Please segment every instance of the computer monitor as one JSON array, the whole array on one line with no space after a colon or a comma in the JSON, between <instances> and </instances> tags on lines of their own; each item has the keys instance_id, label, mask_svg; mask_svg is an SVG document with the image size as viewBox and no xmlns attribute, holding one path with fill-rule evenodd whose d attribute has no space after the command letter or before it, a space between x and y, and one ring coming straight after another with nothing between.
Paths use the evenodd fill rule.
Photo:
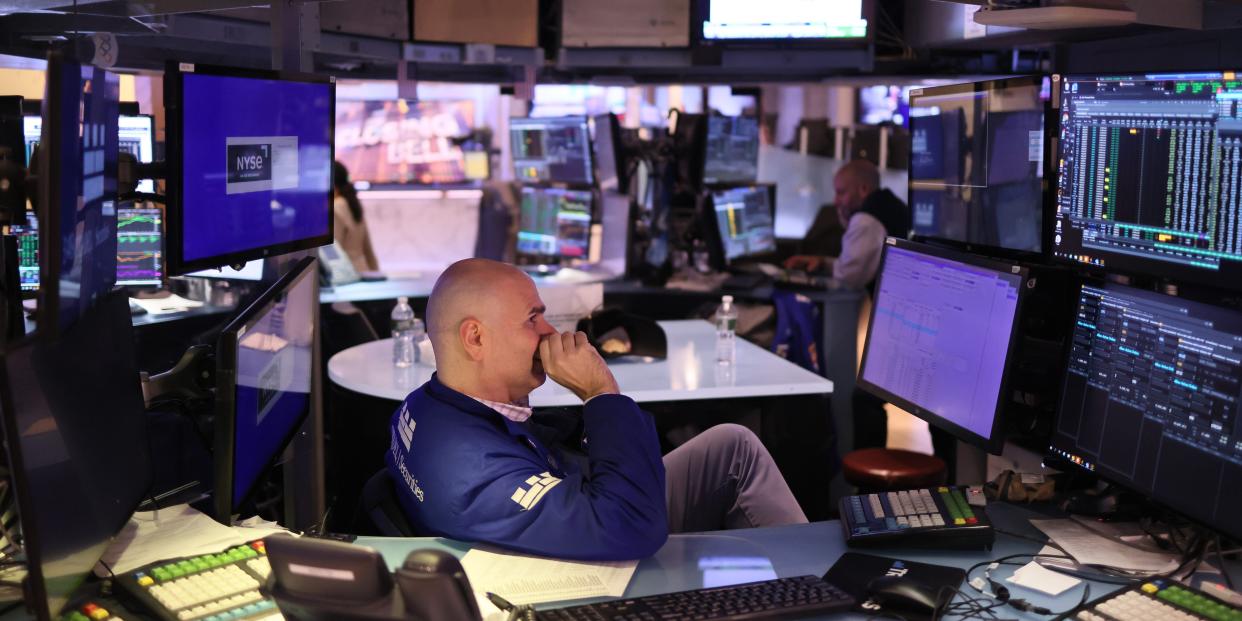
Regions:
<instances>
[{"instance_id":1,"label":"computer monitor","mask_svg":"<svg viewBox=\"0 0 1242 621\"><path fill-rule=\"evenodd\" d=\"M1056 212L1054 255L1058 258L1115 272L1135 273L1238 289L1242 287L1242 167L1242 83L1233 72L1184 73L1084 76L1066 76L1060 80L1060 136L1058 142Z\"/></svg>"},{"instance_id":2,"label":"computer monitor","mask_svg":"<svg viewBox=\"0 0 1242 621\"><path fill-rule=\"evenodd\" d=\"M1242 479L1242 382L1242 312L1110 283L1082 285L1059 411L1052 436L1051 453L1069 463L1135 491L1232 537L1242 537L1242 495L1238 494L1237 481Z\"/></svg>"},{"instance_id":3,"label":"computer monitor","mask_svg":"<svg viewBox=\"0 0 1242 621\"><path fill-rule=\"evenodd\" d=\"M586 117L572 116L544 118L510 118L511 151L516 180L520 182L552 182L589 185L593 182L589 132Z\"/></svg>"},{"instance_id":4,"label":"computer monitor","mask_svg":"<svg viewBox=\"0 0 1242 621\"><path fill-rule=\"evenodd\" d=\"M776 251L774 224L775 185L759 185L715 190L710 193L711 213L714 223L714 230L720 241L716 262L718 266L723 267L741 258L770 254Z\"/></svg>"},{"instance_id":5,"label":"computer monitor","mask_svg":"<svg viewBox=\"0 0 1242 621\"><path fill-rule=\"evenodd\" d=\"M955 435L960 439L999 455L1004 441L1002 418L1018 332L1016 327L1026 286L1027 269L1017 264L995 261L968 253L889 238L884 248L858 383L861 388Z\"/></svg>"},{"instance_id":6,"label":"computer monitor","mask_svg":"<svg viewBox=\"0 0 1242 621\"><path fill-rule=\"evenodd\" d=\"M805 148L806 154L829 158L836 158L836 141L837 129L830 126L827 119L817 118L807 118L800 121L794 132L793 140L786 148L796 151L801 151Z\"/></svg>"},{"instance_id":7,"label":"computer monitor","mask_svg":"<svg viewBox=\"0 0 1242 621\"><path fill-rule=\"evenodd\" d=\"M973 251L1004 256L1024 256L1045 252L1044 181L1044 122L1047 104L1040 96L1042 79L1039 75L915 89L910 92L910 105L920 111L910 119L911 140L909 195L913 197L939 196L934 215L925 213L913 229L917 238L947 242ZM925 209L934 203L924 200Z\"/></svg>"},{"instance_id":8,"label":"computer monitor","mask_svg":"<svg viewBox=\"0 0 1242 621\"><path fill-rule=\"evenodd\" d=\"M12 157L19 167L27 167L28 160L24 146L24 122L22 109L23 105L23 98L19 96L0 96L0 148L7 147L12 151Z\"/></svg>"},{"instance_id":9,"label":"computer monitor","mask_svg":"<svg viewBox=\"0 0 1242 621\"><path fill-rule=\"evenodd\" d=\"M23 126L23 137L25 148L25 152L24 156L28 166L34 162L34 151L38 146L41 140L42 122L42 118L37 115L25 115L22 120Z\"/></svg>"},{"instance_id":10,"label":"computer monitor","mask_svg":"<svg viewBox=\"0 0 1242 621\"><path fill-rule=\"evenodd\" d=\"M157 288L163 285L163 250L162 235L163 210L159 208L146 208L122 207L117 210L118 229L117 236L117 284L133 288Z\"/></svg>"},{"instance_id":11,"label":"computer monitor","mask_svg":"<svg viewBox=\"0 0 1242 621\"><path fill-rule=\"evenodd\" d=\"M129 308L125 294L117 292L105 296L76 323L57 338L31 337L12 344L4 351L0 398L8 456L21 524L28 570L26 604L39 620L55 620L87 578L116 533L122 529L151 486L152 467Z\"/></svg>"},{"instance_id":12,"label":"computer monitor","mask_svg":"<svg viewBox=\"0 0 1242 621\"><path fill-rule=\"evenodd\" d=\"M216 349L217 374L214 465L214 517L226 525L251 497L261 479L295 435L310 411L313 367L312 350L318 302L316 292L317 262L309 257L301 260L229 324L220 335Z\"/></svg>"},{"instance_id":13,"label":"computer monitor","mask_svg":"<svg viewBox=\"0 0 1242 621\"><path fill-rule=\"evenodd\" d=\"M592 191L527 186L521 189L519 226L516 251L519 255L527 259L556 261L563 260L587 260L590 248L590 230L593 214L594 196Z\"/></svg>"},{"instance_id":14,"label":"computer monitor","mask_svg":"<svg viewBox=\"0 0 1242 621\"><path fill-rule=\"evenodd\" d=\"M21 290L25 293L38 292L40 279L39 235L38 220L34 212L27 212L27 222L23 224L15 224L10 226L10 233L17 237L18 247L18 263L20 284Z\"/></svg>"},{"instance_id":15,"label":"computer monitor","mask_svg":"<svg viewBox=\"0 0 1242 621\"><path fill-rule=\"evenodd\" d=\"M119 87L119 75L101 69L54 57L48 61L39 153L40 207L43 215L40 243L40 277L38 331L50 336L69 327L99 299L113 289L116 279L117 225L116 215Z\"/></svg>"},{"instance_id":16,"label":"computer monitor","mask_svg":"<svg viewBox=\"0 0 1242 621\"><path fill-rule=\"evenodd\" d=\"M610 113L593 117L593 125L594 129L592 147L597 184L601 190L617 190L622 186L623 172L618 168L624 165L624 161L620 154L620 148L618 132L619 124L615 115Z\"/></svg>"},{"instance_id":17,"label":"computer monitor","mask_svg":"<svg viewBox=\"0 0 1242 621\"><path fill-rule=\"evenodd\" d=\"M758 118L751 116L740 116L734 117L711 115L707 119L707 127L703 171L703 182L708 185L719 184L737 184L754 183L757 177L759 141L759 131Z\"/></svg>"},{"instance_id":18,"label":"computer monitor","mask_svg":"<svg viewBox=\"0 0 1242 621\"><path fill-rule=\"evenodd\" d=\"M848 160L866 160L878 166L881 164L881 145L883 137L883 133L879 127L862 125L853 127L850 132L848 155Z\"/></svg>"},{"instance_id":19,"label":"computer monitor","mask_svg":"<svg viewBox=\"0 0 1242 621\"><path fill-rule=\"evenodd\" d=\"M759 4L745 0L695 0L697 16L695 20L699 42L780 42L803 41L821 43L832 41L865 41L868 37L872 2L862 0L839 0L812 2L801 0L776 0Z\"/></svg>"},{"instance_id":20,"label":"computer monitor","mask_svg":"<svg viewBox=\"0 0 1242 621\"><path fill-rule=\"evenodd\" d=\"M331 168L333 160L335 85L332 77L215 67L183 63L171 65L165 75L165 96L168 125L168 192L166 269L171 276L320 246L333 241Z\"/></svg>"},{"instance_id":21,"label":"computer monitor","mask_svg":"<svg viewBox=\"0 0 1242 621\"><path fill-rule=\"evenodd\" d=\"M858 122L867 125L877 125L888 123L899 126L908 126L910 111L909 91L914 87L908 86L884 85L872 85L858 88Z\"/></svg>"},{"instance_id":22,"label":"computer monitor","mask_svg":"<svg viewBox=\"0 0 1242 621\"><path fill-rule=\"evenodd\" d=\"M132 155L141 163L151 163L154 158L154 121L150 115L121 115L118 122L119 144L119 149ZM154 181L147 179L139 182L136 188L138 192L152 194L156 191Z\"/></svg>"}]
</instances>

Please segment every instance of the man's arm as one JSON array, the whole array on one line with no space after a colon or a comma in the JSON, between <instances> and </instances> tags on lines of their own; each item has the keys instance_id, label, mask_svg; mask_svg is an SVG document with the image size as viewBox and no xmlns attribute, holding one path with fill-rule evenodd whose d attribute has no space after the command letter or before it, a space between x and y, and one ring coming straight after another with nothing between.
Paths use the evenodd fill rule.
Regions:
<instances>
[{"instance_id":1,"label":"man's arm","mask_svg":"<svg viewBox=\"0 0 1242 621\"><path fill-rule=\"evenodd\" d=\"M852 288L863 288L874 278L878 267L886 232L882 223L871 215L863 213L856 213L851 218L842 240L842 253L832 266L833 278Z\"/></svg>"}]
</instances>

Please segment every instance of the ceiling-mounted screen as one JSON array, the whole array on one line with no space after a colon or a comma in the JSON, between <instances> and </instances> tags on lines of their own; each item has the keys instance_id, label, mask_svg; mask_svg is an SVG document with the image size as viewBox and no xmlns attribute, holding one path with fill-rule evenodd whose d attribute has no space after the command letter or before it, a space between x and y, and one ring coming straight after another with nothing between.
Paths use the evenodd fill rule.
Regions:
<instances>
[{"instance_id":1,"label":"ceiling-mounted screen","mask_svg":"<svg viewBox=\"0 0 1242 621\"><path fill-rule=\"evenodd\" d=\"M773 0L759 3L748 0L699 0L700 19L697 23L701 41L762 41L785 40L818 41L867 39L869 32L869 2L862 0Z\"/></svg>"}]
</instances>

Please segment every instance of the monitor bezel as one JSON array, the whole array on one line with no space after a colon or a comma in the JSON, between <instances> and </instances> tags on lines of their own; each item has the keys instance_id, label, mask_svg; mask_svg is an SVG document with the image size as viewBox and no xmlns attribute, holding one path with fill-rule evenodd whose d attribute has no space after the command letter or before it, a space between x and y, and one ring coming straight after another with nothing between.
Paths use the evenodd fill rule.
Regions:
<instances>
[{"instance_id":1,"label":"monitor bezel","mask_svg":"<svg viewBox=\"0 0 1242 621\"><path fill-rule=\"evenodd\" d=\"M150 282L138 283L122 280L118 271L116 285L132 291L144 290L146 291L162 289L166 281L167 273L165 262L160 271L159 282ZM120 211L128 209L156 210L160 212L161 224L166 224L166 218L167 210L158 206L152 207L140 207L141 203L129 203L123 204L119 202L117 208L118 230L118 257L117 266L119 271L120 263L119 259L120 245L119 229L120 219ZM167 258L166 226L160 235L161 258Z\"/></svg>"},{"instance_id":2,"label":"monitor bezel","mask_svg":"<svg viewBox=\"0 0 1242 621\"><path fill-rule=\"evenodd\" d=\"M1054 137L1059 133L1059 117L1050 100L1043 102L1043 164L1040 184L1042 189L1040 205L1041 215L1040 250L1036 251L1009 248L927 235L912 235L914 240L1006 260L1027 261L1046 261L1052 253L1055 219L1055 184L1057 169L1054 158L1059 155ZM1033 86L1040 89L1047 74L1030 74L990 80L914 88L909 92L909 106L911 110L921 106L916 105L916 98L931 96L960 95L1011 88ZM908 173L907 178L907 196L912 198L916 181ZM913 113L907 128L913 137Z\"/></svg>"},{"instance_id":3,"label":"monitor bezel","mask_svg":"<svg viewBox=\"0 0 1242 621\"><path fill-rule=\"evenodd\" d=\"M573 186L594 186L597 182L595 171L595 160L590 127L591 116L587 115L564 115L562 116L536 117L514 117L509 120L508 136L510 148L510 162L515 181L520 184L529 185L551 184ZM515 123L519 127L528 122L533 123L553 121L559 120L574 120L582 129L586 140L587 152L587 161L585 169L589 178L585 180L579 179L570 181L566 181L549 178L529 179L521 178L517 173L517 159L512 157Z\"/></svg>"},{"instance_id":4,"label":"monitor bezel","mask_svg":"<svg viewBox=\"0 0 1242 621\"><path fill-rule=\"evenodd\" d=\"M875 0L861 0L862 16L867 22L867 33L863 37L841 38L709 38L704 35L703 27L710 14L710 0L691 0L690 39L692 47L723 47L797 49L850 49L869 48L874 44L876 37L876 17Z\"/></svg>"},{"instance_id":5,"label":"monitor bezel","mask_svg":"<svg viewBox=\"0 0 1242 621\"><path fill-rule=\"evenodd\" d=\"M763 142L758 134L762 126L761 119L754 115L741 114L737 115L706 114L700 116L701 122L696 140L698 141L695 146L696 156L694 176L704 186L713 187L758 185L759 152ZM709 179L707 174L708 156L708 146L711 136L711 122L713 118L725 118L732 119L731 124L737 123L737 119L745 118L753 120L756 125L754 170L755 174L753 178L743 179Z\"/></svg>"},{"instance_id":6,"label":"monitor bezel","mask_svg":"<svg viewBox=\"0 0 1242 621\"><path fill-rule=\"evenodd\" d=\"M590 209L590 222L592 226L600 222L601 191L593 186L577 184L547 183L524 183L517 190L518 211L517 232L521 232L521 215L522 194L527 191L539 192L554 191L582 192L591 196ZM553 255L523 252L514 247L515 265L567 265L583 263L587 263L594 247L593 236L588 235L588 244L586 257L563 257L559 255Z\"/></svg>"},{"instance_id":7,"label":"monitor bezel","mask_svg":"<svg viewBox=\"0 0 1242 621\"><path fill-rule=\"evenodd\" d=\"M1099 478L1119 487L1144 496L1147 501L1176 513L1195 523L1214 531L1221 532L1231 537L1242 538L1242 526L1236 531L1228 531L1203 519L1189 515L1183 510L1169 503L1155 498L1139 490L1135 486L1099 471L1090 469L1056 453L1059 449L1055 446L1056 426L1062 413L1064 392L1069 373L1068 366L1073 353L1071 347L1066 345L1062 361L1062 374L1054 418L1054 427L1048 434L1044 454L1045 463L1053 467L1064 465L1076 472L1080 472ZM1087 287L1116 290L1120 289L1165 297L1171 299L1238 312L1236 307L1232 307L1222 304L1222 300L1209 295L1173 295L1096 276L1080 277L1075 297L1074 312L1076 313L1082 298L1082 290ZM1068 338L1073 338L1072 332Z\"/></svg>"},{"instance_id":8,"label":"monitor bezel","mask_svg":"<svg viewBox=\"0 0 1242 621\"><path fill-rule=\"evenodd\" d=\"M183 150L185 125L183 99L183 77L189 73L212 76L305 83L327 85L330 91L328 115L329 123L334 125L336 104L335 99L336 84L335 77L296 72L263 70L170 61L166 67L164 82L166 121L166 189L167 201L165 213L165 277L186 275L191 272L231 265L317 247L332 243L334 234L333 195L330 189L325 195L325 207L327 215L326 231L322 235L190 260L183 257L184 163ZM335 152L335 129L329 126L327 136L329 151Z\"/></svg>"},{"instance_id":9,"label":"monitor bezel","mask_svg":"<svg viewBox=\"0 0 1242 621\"><path fill-rule=\"evenodd\" d=\"M776 238L775 229L777 189L775 183L751 183L747 184L725 184L705 186L701 198L707 229L704 233L709 242L709 254L713 266L721 270L737 263L755 262L767 257L774 257L777 251L775 244ZM774 248L771 252L747 254L729 260L724 247L724 241L720 231L720 225L715 207L715 198L718 193L741 189L761 189L767 189L769 206L773 223Z\"/></svg>"},{"instance_id":10,"label":"monitor bezel","mask_svg":"<svg viewBox=\"0 0 1242 621\"><path fill-rule=\"evenodd\" d=\"M590 117L596 131L591 137L591 154L594 179L594 183L602 191L613 191L624 192L628 186L625 177L624 149L621 140L620 123L618 117L612 111ZM601 183L601 175L598 169L600 161L597 155L597 135L602 131L609 132L614 166L615 170L611 171L616 181L616 188L604 187Z\"/></svg>"},{"instance_id":11,"label":"monitor bezel","mask_svg":"<svg viewBox=\"0 0 1242 621\"><path fill-rule=\"evenodd\" d=\"M876 278L876 295L878 299L880 282L888 257L889 248L893 248L930 256L1000 273L1017 274L1020 279L1008 346L989 437L984 437L876 385L865 379L863 373L869 357L871 340L871 326L875 326L878 303L871 304L868 328L856 381L856 386L896 406L953 435L960 440L983 449L995 455L1001 455L1005 440L1007 402L1021 329L1021 322L1027 290L1030 285L1030 273L1027 267L1015 262L994 259L957 250L889 237L886 240Z\"/></svg>"},{"instance_id":12,"label":"monitor bezel","mask_svg":"<svg viewBox=\"0 0 1242 621\"><path fill-rule=\"evenodd\" d=\"M306 278L318 279L317 258L305 256L234 318L223 330L217 340L216 349L215 447L213 453L213 466L212 517L223 524L230 525L233 512L253 498L259 480L246 491L238 503L232 503L235 468L237 341L241 332L248 329L271 308L280 296L292 290ZM313 397L308 403L308 408L297 424L293 425L281 443L281 449L275 452L260 471L260 478L269 471L305 423L313 406ZM311 307L318 309L318 301L314 300Z\"/></svg>"},{"instance_id":13,"label":"monitor bezel","mask_svg":"<svg viewBox=\"0 0 1242 621\"><path fill-rule=\"evenodd\" d=\"M1055 245L1050 243L1049 260L1058 265L1071 267L1090 277L1101 278L1115 274L1158 283L1184 284L1212 289L1222 289L1237 292L1242 290L1242 280L1233 282L1221 277L1221 272L1195 268L1141 256L1108 251L1106 256L1113 261L1121 260L1121 264L1100 266L1061 256L1056 251ZM1077 80L1098 81L1103 77L1111 80L1134 79L1150 80L1146 73L1166 74L1223 74L1231 71L1227 69L1211 69L1200 72L1186 71L1152 72L1128 71L1084 73L1061 73L1050 75L1052 111L1058 122L1057 130L1047 142L1053 142L1053 155L1059 162L1062 143L1059 122L1068 96L1064 91L1064 85ZM1058 175L1047 193L1049 214L1054 228L1061 209L1055 198L1060 187L1060 180ZM1238 270L1242 273L1242 261L1238 261ZM1052 171L1059 175L1058 169Z\"/></svg>"}]
</instances>

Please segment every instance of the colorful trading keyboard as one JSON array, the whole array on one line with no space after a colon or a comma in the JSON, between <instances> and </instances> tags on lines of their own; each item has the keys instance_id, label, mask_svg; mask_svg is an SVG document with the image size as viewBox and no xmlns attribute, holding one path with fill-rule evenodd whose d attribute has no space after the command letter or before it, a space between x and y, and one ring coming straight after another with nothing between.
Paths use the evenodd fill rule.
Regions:
<instances>
[{"instance_id":1,"label":"colorful trading keyboard","mask_svg":"<svg viewBox=\"0 0 1242 621\"><path fill-rule=\"evenodd\" d=\"M1171 580L1158 579L1115 592L1086 604L1076 612L1073 618L1083 621L1121 621L1155 619L1165 619L1177 621L1207 620L1212 621L1242 621L1242 608L1225 602L1196 589Z\"/></svg>"},{"instance_id":2,"label":"colorful trading keyboard","mask_svg":"<svg viewBox=\"0 0 1242 621\"><path fill-rule=\"evenodd\" d=\"M939 487L849 496L841 499L839 509L847 544L853 546L931 547L939 548L972 549L990 548L994 540L994 532L982 508L972 506L967 500L968 490L963 487L941 486Z\"/></svg>"},{"instance_id":3,"label":"colorful trading keyboard","mask_svg":"<svg viewBox=\"0 0 1242 621\"><path fill-rule=\"evenodd\" d=\"M260 594L259 587L271 572L263 540L257 540L247 544L230 548L218 553L161 561L118 576L116 583L122 592L137 600L138 606L164 621L220 621L282 619L274 601Z\"/></svg>"},{"instance_id":4,"label":"colorful trading keyboard","mask_svg":"<svg viewBox=\"0 0 1242 621\"><path fill-rule=\"evenodd\" d=\"M61 613L60 621L124 621L124 618L118 615L99 604L94 602L88 602L70 610L66 610Z\"/></svg>"}]
</instances>

